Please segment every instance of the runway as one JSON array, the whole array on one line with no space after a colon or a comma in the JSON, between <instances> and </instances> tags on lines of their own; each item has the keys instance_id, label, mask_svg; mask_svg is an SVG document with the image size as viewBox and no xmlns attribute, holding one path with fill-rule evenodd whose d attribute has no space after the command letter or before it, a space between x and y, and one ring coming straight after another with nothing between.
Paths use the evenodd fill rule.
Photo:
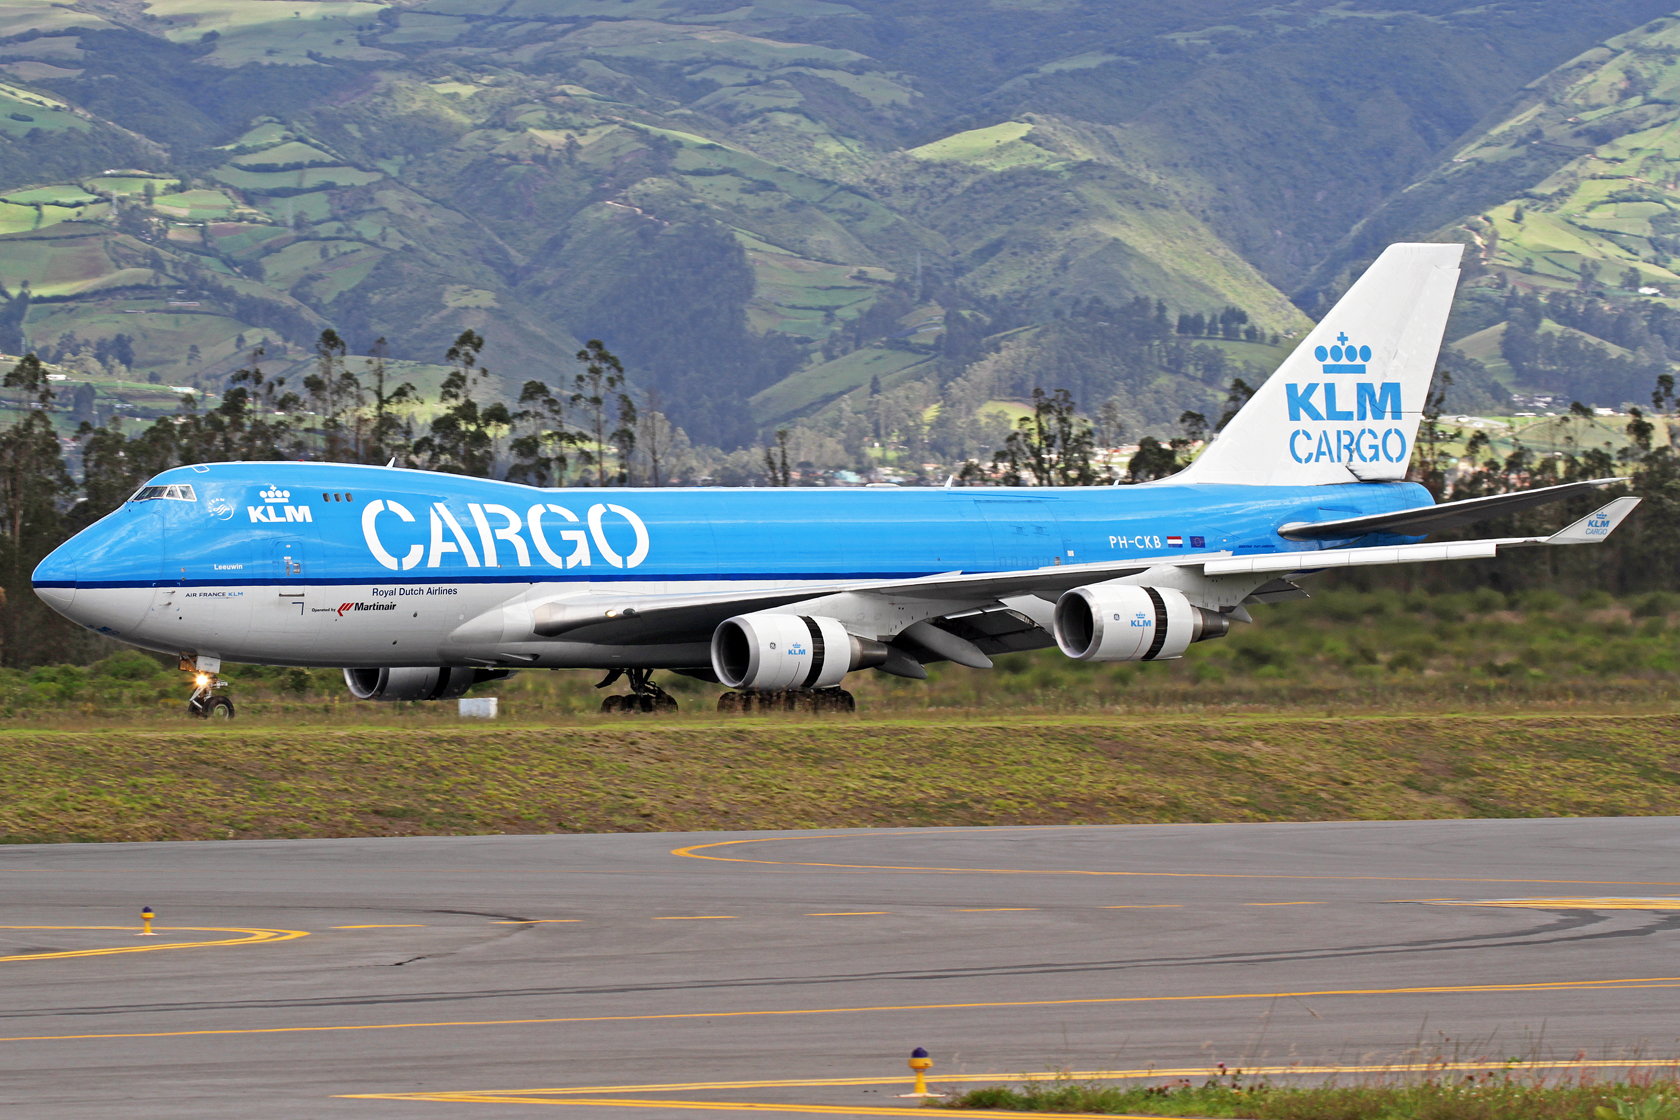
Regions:
<instances>
[{"instance_id":1,"label":"runway","mask_svg":"<svg viewBox=\"0 0 1680 1120\"><path fill-rule=\"evenodd\" d=\"M897 1116L913 1046L932 1051L934 1087L1035 1071L1174 1071L1197 1078L1211 1066L1372 1066L1424 1057L1625 1061L1680 1057L1680 831L1672 818L1352 823L439 838L0 847L0 1102L35 1120L108 1113L189 1118L631 1116L656 1120L702 1112ZM142 905L156 910L156 937L138 937Z\"/></svg>"}]
</instances>

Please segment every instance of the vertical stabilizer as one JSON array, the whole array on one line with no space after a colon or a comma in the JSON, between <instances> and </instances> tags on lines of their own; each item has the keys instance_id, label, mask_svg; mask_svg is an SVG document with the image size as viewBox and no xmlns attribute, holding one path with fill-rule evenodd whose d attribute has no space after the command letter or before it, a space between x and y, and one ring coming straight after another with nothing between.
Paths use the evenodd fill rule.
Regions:
<instances>
[{"instance_id":1,"label":"vertical stabilizer","mask_svg":"<svg viewBox=\"0 0 1680 1120\"><path fill-rule=\"evenodd\" d=\"M1387 248L1192 465L1172 481L1264 485L1314 485L1403 478L1406 472L1458 279L1462 246L1455 244L1394 244Z\"/></svg>"}]
</instances>

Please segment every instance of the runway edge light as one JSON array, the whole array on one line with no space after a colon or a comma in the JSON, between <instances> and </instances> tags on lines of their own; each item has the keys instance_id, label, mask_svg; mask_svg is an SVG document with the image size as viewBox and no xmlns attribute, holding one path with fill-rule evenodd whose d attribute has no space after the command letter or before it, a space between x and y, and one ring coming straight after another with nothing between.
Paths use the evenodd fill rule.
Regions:
<instances>
[{"instance_id":1,"label":"runway edge light","mask_svg":"<svg viewBox=\"0 0 1680 1120\"><path fill-rule=\"evenodd\" d=\"M940 1098L946 1094L928 1091L925 1078L926 1072L933 1064L927 1050L922 1047L917 1047L912 1052L908 1065L915 1075L915 1084L912 1092L900 1095L900 1099L915 1098Z\"/></svg>"},{"instance_id":2,"label":"runway edge light","mask_svg":"<svg viewBox=\"0 0 1680 1120\"><path fill-rule=\"evenodd\" d=\"M147 906L143 906L140 916L143 924L143 931L137 936L155 936L151 929L151 924L155 915L151 907Z\"/></svg>"}]
</instances>

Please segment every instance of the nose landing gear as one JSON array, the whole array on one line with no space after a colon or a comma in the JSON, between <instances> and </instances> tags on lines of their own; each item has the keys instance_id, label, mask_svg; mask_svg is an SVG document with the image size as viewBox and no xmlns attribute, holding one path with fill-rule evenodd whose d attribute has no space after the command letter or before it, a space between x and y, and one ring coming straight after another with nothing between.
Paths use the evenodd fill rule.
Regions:
<instances>
[{"instance_id":1,"label":"nose landing gear","mask_svg":"<svg viewBox=\"0 0 1680 1120\"><path fill-rule=\"evenodd\" d=\"M187 705L187 715L196 718L210 720L232 720L235 716L235 707L231 697L214 695L216 690L226 688L229 684L218 677L220 661L205 657L193 658L183 654L180 663L181 670L193 673L193 691Z\"/></svg>"},{"instance_id":2,"label":"nose landing gear","mask_svg":"<svg viewBox=\"0 0 1680 1120\"><path fill-rule=\"evenodd\" d=\"M609 687L622 677L627 677L632 691L630 695L614 695L604 698L600 712L607 714L658 713L676 712L678 708L676 700L651 681L653 669L614 669L597 685L597 689Z\"/></svg>"},{"instance_id":3,"label":"nose landing gear","mask_svg":"<svg viewBox=\"0 0 1680 1120\"><path fill-rule=\"evenodd\" d=\"M232 720L235 716L235 707L231 697L214 695L213 690L227 687L227 683L212 674L200 673L195 676L193 693L187 704L187 712L192 717L209 720Z\"/></svg>"}]
</instances>

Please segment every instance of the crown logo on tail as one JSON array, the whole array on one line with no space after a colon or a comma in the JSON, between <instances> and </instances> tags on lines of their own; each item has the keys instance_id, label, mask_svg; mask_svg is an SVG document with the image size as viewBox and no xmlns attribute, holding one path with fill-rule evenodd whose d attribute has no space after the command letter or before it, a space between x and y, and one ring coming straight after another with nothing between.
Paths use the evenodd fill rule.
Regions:
<instances>
[{"instance_id":1,"label":"crown logo on tail","mask_svg":"<svg viewBox=\"0 0 1680 1120\"><path fill-rule=\"evenodd\" d=\"M260 495L266 503L284 503L290 500L290 491L271 486L270 488L260 491Z\"/></svg>"},{"instance_id":2,"label":"crown logo on tail","mask_svg":"<svg viewBox=\"0 0 1680 1120\"><path fill-rule=\"evenodd\" d=\"M1373 354L1369 345L1356 345L1350 342L1344 331L1337 336L1337 344L1326 347L1322 345L1316 347L1313 354L1322 365L1324 374L1347 374L1364 375L1367 371L1367 364Z\"/></svg>"}]
</instances>

